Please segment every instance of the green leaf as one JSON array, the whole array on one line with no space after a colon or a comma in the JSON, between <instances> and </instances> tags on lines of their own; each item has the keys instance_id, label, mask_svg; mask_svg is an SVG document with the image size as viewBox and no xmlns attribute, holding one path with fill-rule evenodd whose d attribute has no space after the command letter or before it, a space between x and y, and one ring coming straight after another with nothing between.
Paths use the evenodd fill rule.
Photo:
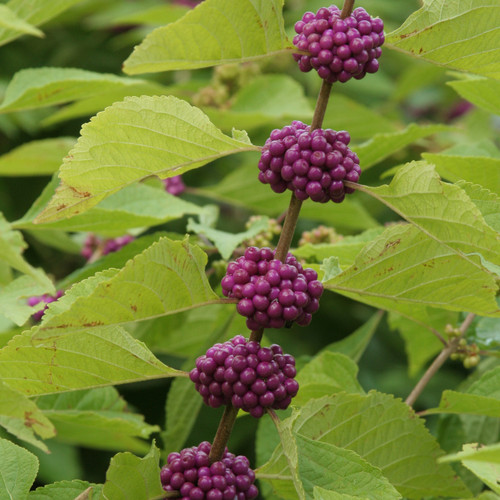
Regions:
<instances>
[{"instance_id":1,"label":"green leaf","mask_svg":"<svg viewBox=\"0 0 500 500\"><path fill-rule=\"evenodd\" d=\"M352 359L356 363L358 363L366 349L376 330L384 314L380 311L373 315L370 319L350 335L339 341L334 342L326 346L323 350L327 351L337 352L345 355Z\"/></svg>"},{"instance_id":2,"label":"green leaf","mask_svg":"<svg viewBox=\"0 0 500 500\"><path fill-rule=\"evenodd\" d=\"M141 4L119 2L103 11L92 16L90 20L90 24L93 28L100 29L126 25L135 25L137 24L155 26L159 26L168 24L177 20L189 11L189 7L175 4L158 5L153 1L149 7L147 2L141 2Z\"/></svg>"},{"instance_id":3,"label":"green leaf","mask_svg":"<svg viewBox=\"0 0 500 500\"><path fill-rule=\"evenodd\" d=\"M387 228L383 234L365 247L356 258L354 264L340 275L324 283L324 287L376 307L399 313L424 325L432 325L432 315L428 307L439 308L454 311L473 311L480 315L491 316L498 315L498 307L495 300L496 288L494 277L480 265L480 260L477 256L466 257L430 238L413 226L402 224L398 224Z\"/></svg>"},{"instance_id":4,"label":"green leaf","mask_svg":"<svg viewBox=\"0 0 500 500\"><path fill-rule=\"evenodd\" d=\"M7 499L22 499L26 498L33 482L34 482L38 469L38 460L33 454L9 441L0 438L0 497Z\"/></svg>"},{"instance_id":5,"label":"green leaf","mask_svg":"<svg viewBox=\"0 0 500 500\"><path fill-rule=\"evenodd\" d=\"M235 95L230 111L237 113L261 113L266 117L281 117L285 116L296 117L304 116L312 118L313 110L305 96L303 87L295 80L288 75L272 74L258 76L255 78Z\"/></svg>"},{"instance_id":6,"label":"green leaf","mask_svg":"<svg viewBox=\"0 0 500 500\"><path fill-rule=\"evenodd\" d=\"M24 0L11 0L7 2L6 6L17 18L33 26L38 26L55 17L64 11L82 0L32 0L28 2ZM17 38L23 34L18 28L3 26L0 25L0 46L5 44Z\"/></svg>"},{"instance_id":7,"label":"green leaf","mask_svg":"<svg viewBox=\"0 0 500 500\"><path fill-rule=\"evenodd\" d=\"M437 413L451 413L481 415L492 417L500 418L500 366L486 372L479 380L472 384L466 392L461 392L445 390L442 395L439 407L427 410L426 413L432 414Z\"/></svg>"},{"instance_id":8,"label":"green leaf","mask_svg":"<svg viewBox=\"0 0 500 500\"><path fill-rule=\"evenodd\" d=\"M413 14L404 22L402 26L388 35L386 40L388 45L417 57L427 60L435 64L494 78L500 78L500 39L498 33L498 27L500 23L500 7L496 0L476 0L472 2L449 2L445 0L427 0L422 8Z\"/></svg>"},{"instance_id":9,"label":"green leaf","mask_svg":"<svg viewBox=\"0 0 500 500\"><path fill-rule=\"evenodd\" d=\"M313 245L308 243L293 250L293 253L296 257L305 259L309 262L320 262L330 257L336 257L339 259L341 268L345 269L354 263L356 257L365 246L383 233L384 227L376 227L354 236L347 236L334 243L322 243Z\"/></svg>"},{"instance_id":10,"label":"green leaf","mask_svg":"<svg viewBox=\"0 0 500 500\"><path fill-rule=\"evenodd\" d=\"M440 132L449 131L450 127L443 125L423 125L411 124L403 130L395 132L383 133L378 133L366 142L352 147L352 150L358 155L362 170L365 170L380 162L386 158L418 140L425 138Z\"/></svg>"},{"instance_id":11,"label":"green leaf","mask_svg":"<svg viewBox=\"0 0 500 500\"><path fill-rule=\"evenodd\" d=\"M120 268L124 267L128 260L132 259L138 254L145 250L162 237L167 236L171 238L180 240L184 239L185 235L176 235L175 233L155 232L155 233L144 235L132 241L117 252L113 252L102 257L95 262L89 263L84 267L76 270L58 283L60 288L67 288L71 285L79 282L90 277L99 272L112 268ZM37 234L44 234L46 233L38 230Z\"/></svg>"},{"instance_id":12,"label":"green leaf","mask_svg":"<svg viewBox=\"0 0 500 500\"><path fill-rule=\"evenodd\" d=\"M443 343L429 330L432 329L442 335L447 324L457 324L459 318L457 313L438 309L430 309L426 321L425 326L395 313L390 313L388 317L388 322L392 330L398 330L405 343L405 348L408 359L408 375L412 378L416 376L429 360L433 358L443 347Z\"/></svg>"},{"instance_id":13,"label":"green leaf","mask_svg":"<svg viewBox=\"0 0 500 500\"><path fill-rule=\"evenodd\" d=\"M354 452L333 445L329 443L318 442L298 434L295 437L297 443L299 462L299 475L302 481L307 498L312 499L315 486L322 487L340 493L352 494L374 500L383 499L398 499L402 497L383 475L379 469L371 465Z\"/></svg>"},{"instance_id":14,"label":"green leaf","mask_svg":"<svg viewBox=\"0 0 500 500\"><path fill-rule=\"evenodd\" d=\"M33 26L17 16L8 6L2 4L0 7L0 28L5 34L5 31L15 31L19 32L19 36L23 34L27 34L39 37L44 37L43 32L39 30ZM1 39L0 40L0 44L2 44Z\"/></svg>"},{"instance_id":15,"label":"green leaf","mask_svg":"<svg viewBox=\"0 0 500 500\"><path fill-rule=\"evenodd\" d=\"M232 106L228 109L221 109L208 107L204 110L212 121L223 130L230 130L234 127L251 130L264 126L268 127L270 122L279 126L283 126L289 123L294 119L300 119L307 121L312 119L313 110L304 94L304 88L288 75L275 75L261 75L256 77L236 94Z\"/></svg>"},{"instance_id":16,"label":"green leaf","mask_svg":"<svg viewBox=\"0 0 500 500\"><path fill-rule=\"evenodd\" d=\"M150 425L144 422L144 416L126 411L125 403L114 388L109 387L85 391L80 391L40 397L37 401L38 405L54 425L57 433L57 440L66 443L99 449L112 450L127 450L144 454L150 447L141 439L147 439L154 432L159 432L159 427Z\"/></svg>"},{"instance_id":17,"label":"green leaf","mask_svg":"<svg viewBox=\"0 0 500 500\"><path fill-rule=\"evenodd\" d=\"M389 395L373 392L367 395L339 393L326 397L310 401L293 416L292 430L295 435L299 434L310 439L353 451L373 466L378 468L401 495L410 498L421 498L425 496L470 496L460 480L456 478L452 469L444 464L436 465L435 459L442 454L435 440L425 427L423 421L416 416L410 407ZM263 473L272 463L279 464L281 451L278 446L269 463L258 471ZM291 473L282 467L279 475L287 476ZM274 472L278 473L278 468L274 467Z\"/></svg>"},{"instance_id":18,"label":"green leaf","mask_svg":"<svg viewBox=\"0 0 500 500\"><path fill-rule=\"evenodd\" d=\"M357 140L370 138L377 134L388 134L398 131L392 121L359 102L344 95L337 93L334 98L330 99L325 115L324 122L324 128L331 128L335 130L347 130L353 139Z\"/></svg>"},{"instance_id":19,"label":"green leaf","mask_svg":"<svg viewBox=\"0 0 500 500\"><path fill-rule=\"evenodd\" d=\"M0 157L0 176L23 176L48 175L58 170L63 158L74 145L77 139L70 137L60 137L53 139L45 139L28 142L7 153Z\"/></svg>"},{"instance_id":20,"label":"green leaf","mask_svg":"<svg viewBox=\"0 0 500 500\"><path fill-rule=\"evenodd\" d=\"M477 184L473 184L460 181L456 184L466 192L467 196L471 199L481 212L486 223L499 233L500 231L500 196Z\"/></svg>"},{"instance_id":21,"label":"green leaf","mask_svg":"<svg viewBox=\"0 0 500 500\"><path fill-rule=\"evenodd\" d=\"M500 318L481 318L474 328L474 334L470 338L482 348L492 348L500 346Z\"/></svg>"},{"instance_id":22,"label":"green leaf","mask_svg":"<svg viewBox=\"0 0 500 500\"><path fill-rule=\"evenodd\" d=\"M13 338L7 346L0 350L0 377L7 385L26 395L39 395L139 381L185 375L184 373L168 367L162 363L141 343L132 338L126 331L117 326L100 328L82 329L60 336L54 340L38 341L36 346L32 343L31 332L26 332Z\"/></svg>"},{"instance_id":23,"label":"green leaf","mask_svg":"<svg viewBox=\"0 0 500 500\"><path fill-rule=\"evenodd\" d=\"M22 440L32 444L47 452L48 450L46 445L35 437L35 433L43 439L47 439L55 436L55 430L53 425L37 406L34 402L30 400L24 395L12 389L0 381L0 425L13 435Z\"/></svg>"},{"instance_id":24,"label":"green leaf","mask_svg":"<svg viewBox=\"0 0 500 500\"><path fill-rule=\"evenodd\" d=\"M399 103L403 102L407 99L414 99L415 94L420 92L423 89L430 86L442 86L445 82L447 78L445 68L440 67L421 61L412 61L412 63L405 65L399 73L395 90L392 97Z\"/></svg>"},{"instance_id":25,"label":"green leaf","mask_svg":"<svg viewBox=\"0 0 500 500\"><path fill-rule=\"evenodd\" d=\"M282 0L244 0L236 3L229 0L207 0L174 23L154 30L134 51L124 63L124 71L128 74L146 73L172 70L200 68L233 62L252 60L281 51L292 50L293 46L288 40L284 30L282 14Z\"/></svg>"},{"instance_id":26,"label":"green leaf","mask_svg":"<svg viewBox=\"0 0 500 500\"><path fill-rule=\"evenodd\" d=\"M66 480L40 487L33 491L29 491L28 500L74 500L78 498L78 496L87 491L91 496L87 498L98 498L93 495L99 495L101 490L101 485L98 485L79 480L68 481Z\"/></svg>"},{"instance_id":27,"label":"green leaf","mask_svg":"<svg viewBox=\"0 0 500 500\"><path fill-rule=\"evenodd\" d=\"M261 183L258 179L258 172L257 168L258 158L252 158L248 163L235 169L220 182L216 185L196 190L201 194L213 199L249 208L261 214L272 216L277 216L287 209L290 197L288 192L278 195L271 190L269 186ZM319 204L308 200L302 204L301 218L321 221L338 229L362 230L377 226L377 222L358 200L346 199L333 210L329 205Z\"/></svg>"},{"instance_id":28,"label":"green leaf","mask_svg":"<svg viewBox=\"0 0 500 500\"><path fill-rule=\"evenodd\" d=\"M171 96L127 98L122 102L115 103L83 126L81 135L75 147L66 158L60 169L61 185L46 209L34 222L49 222L81 213L122 188L152 175L167 178L201 166L218 158L241 151L256 150L256 146L228 137L215 127L201 111L185 102Z\"/></svg>"},{"instance_id":29,"label":"green leaf","mask_svg":"<svg viewBox=\"0 0 500 500\"><path fill-rule=\"evenodd\" d=\"M45 245L51 248L53 248L68 254L80 255L82 247L69 233L59 230L50 230L48 229L43 231L33 230L34 231L27 230L27 233L36 240Z\"/></svg>"},{"instance_id":30,"label":"green leaf","mask_svg":"<svg viewBox=\"0 0 500 500\"><path fill-rule=\"evenodd\" d=\"M488 78L484 78L470 75L463 75L463 79L455 81L447 82L458 94L482 109L494 114L500 115L500 82L496 80Z\"/></svg>"},{"instance_id":31,"label":"green leaf","mask_svg":"<svg viewBox=\"0 0 500 500\"><path fill-rule=\"evenodd\" d=\"M34 335L33 342L37 342L67 334L70 330L131 322L174 313L212 303L221 302L210 287L205 272L207 256L199 247L191 245L186 241L174 241L167 238L162 238L128 262L123 269L106 271L75 285L46 311L40 327Z\"/></svg>"},{"instance_id":32,"label":"green leaf","mask_svg":"<svg viewBox=\"0 0 500 500\"><path fill-rule=\"evenodd\" d=\"M449 152L445 151L439 154L431 153L423 153L422 157L430 163L434 164L437 170L441 176L453 182L464 180L478 184L490 190L494 193L500 192L500 158L495 158L483 156L476 156L472 154L468 154L467 150L459 148L453 148Z\"/></svg>"},{"instance_id":33,"label":"green leaf","mask_svg":"<svg viewBox=\"0 0 500 500\"><path fill-rule=\"evenodd\" d=\"M349 494L339 493L335 491L329 490L315 486L313 489L313 496L314 500L368 500L368 497L364 496L360 497L361 496L353 496Z\"/></svg>"},{"instance_id":34,"label":"green leaf","mask_svg":"<svg viewBox=\"0 0 500 500\"><path fill-rule=\"evenodd\" d=\"M0 289L0 313L11 320L19 326L23 325L33 313L45 307L45 303L40 303L32 307L27 304L27 299L32 296L42 295L50 290L47 285L42 285L31 276L23 275L11 281L8 285Z\"/></svg>"},{"instance_id":35,"label":"green leaf","mask_svg":"<svg viewBox=\"0 0 500 500\"><path fill-rule=\"evenodd\" d=\"M194 358L204 353L203 349L206 345L208 336L225 324L234 313L234 306L229 305L214 304L205 307L201 307L139 323L134 326L133 336L145 343L153 352L185 358Z\"/></svg>"},{"instance_id":36,"label":"green leaf","mask_svg":"<svg viewBox=\"0 0 500 500\"><path fill-rule=\"evenodd\" d=\"M157 497L161 498L164 492L160 482L160 470L159 466L160 452L153 442L150 452L142 459L128 452L116 454L112 459L106 474L106 480L100 498L102 500L113 500L117 499L130 500L150 500Z\"/></svg>"},{"instance_id":37,"label":"green leaf","mask_svg":"<svg viewBox=\"0 0 500 500\"><path fill-rule=\"evenodd\" d=\"M88 231L111 237L122 236L128 229L154 226L181 218L187 214L196 214L202 212L204 209L192 203L183 200L166 192L162 187L158 188L140 183L136 183L126 187L105 199L95 207L81 214L70 218L39 224L32 223L38 213L31 211L21 219L13 223L13 227L20 229L28 229L34 231L41 231L55 229L61 229L67 231Z\"/></svg>"},{"instance_id":38,"label":"green leaf","mask_svg":"<svg viewBox=\"0 0 500 500\"><path fill-rule=\"evenodd\" d=\"M212 228L206 225L197 223L192 219L188 220L187 230L199 234L203 234L214 243L223 259L228 260L236 248L244 241L249 239L266 230L267 231L269 219L265 216L253 222L247 230L243 232L234 234Z\"/></svg>"},{"instance_id":39,"label":"green leaf","mask_svg":"<svg viewBox=\"0 0 500 500\"><path fill-rule=\"evenodd\" d=\"M300 389L294 400L294 405L301 406L307 403L310 399L323 397L323 396L343 391L351 393L364 393L363 389L357 380L358 367L353 361L343 354L334 352L324 351L318 355L311 361L304 366L299 372L296 379L299 384Z\"/></svg>"},{"instance_id":40,"label":"green leaf","mask_svg":"<svg viewBox=\"0 0 500 500\"><path fill-rule=\"evenodd\" d=\"M489 446L483 446L474 443L463 445L463 451L453 455L449 455L440 459L440 462L448 462L461 460L463 465L473 472L477 476L490 488L499 495L500 493L500 444Z\"/></svg>"},{"instance_id":41,"label":"green leaf","mask_svg":"<svg viewBox=\"0 0 500 500\"><path fill-rule=\"evenodd\" d=\"M181 449L189 435L196 421L200 410L203 405L203 400L200 395L196 390L192 381L188 378L179 377L174 380L168 392L166 408L166 430L160 435L164 444L164 452L166 456L171 452L178 451Z\"/></svg>"},{"instance_id":42,"label":"green leaf","mask_svg":"<svg viewBox=\"0 0 500 500\"><path fill-rule=\"evenodd\" d=\"M42 270L36 269L23 259L22 253L27 246L22 237L21 233L13 230L0 212L0 253L2 256L2 261L9 266L29 276L49 293L55 293L55 289L52 283Z\"/></svg>"},{"instance_id":43,"label":"green leaf","mask_svg":"<svg viewBox=\"0 0 500 500\"><path fill-rule=\"evenodd\" d=\"M486 224L480 211L460 187L441 182L433 166L423 162L411 162L399 170L389 186L385 185L364 190L373 196L417 227L431 238L441 243L459 255L463 255L465 259L471 261L471 257L466 255L479 253L487 260L498 265L500 261L500 255L496 250L500 242L500 235L494 231Z\"/></svg>"},{"instance_id":44,"label":"green leaf","mask_svg":"<svg viewBox=\"0 0 500 500\"><path fill-rule=\"evenodd\" d=\"M97 95L104 95L114 92L126 91L128 96L138 92L144 94L161 94L167 91L166 87L144 80L121 77L111 74L94 72L73 68L42 67L38 68L23 69L15 74L5 91L4 99L0 108L0 113L4 113L57 105L77 100L79 101Z\"/></svg>"}]
</instances>

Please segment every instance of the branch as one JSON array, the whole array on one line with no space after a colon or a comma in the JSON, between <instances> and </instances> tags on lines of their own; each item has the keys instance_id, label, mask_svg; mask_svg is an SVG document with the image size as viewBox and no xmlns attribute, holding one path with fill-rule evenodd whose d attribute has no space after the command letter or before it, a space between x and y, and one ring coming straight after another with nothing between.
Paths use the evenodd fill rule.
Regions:
<instances>
[{"instance_id":1,"label":"branch","mask_svg":"<svg viewBox=\"0 0 500 500\"><path fill-rule=\"evenodd\" d=\"M345 0L342 11L341 12L340 19L344 19L349 16L352 12L354 5L355 0Z\"/></svg>"},{"instance_id":2,"label":"branch","mask_svg":"<svg viewBox=\"0 0 500 500\"><path fill-rule=\"evenodd\" d=\"M232 405L227 405L225 409L212 444L209 458L210 464L221 460L223 455L239 409L233 407Z\"/></svg>"},{"instance_id":3,"label":"branch","mask_svg":"<svg viewBox=\"0 0 500 500\"><path fill-rule=\"evenodd\" d=\"M422 377L418 382L406 400L405 403L412 407L428 383L441 367L451 354L455 352L457 349L461 340L475 317L474 313L469 313L459 328L460 335L454 338L453 338L434 360Z\"/></svg>"}]
</instances>

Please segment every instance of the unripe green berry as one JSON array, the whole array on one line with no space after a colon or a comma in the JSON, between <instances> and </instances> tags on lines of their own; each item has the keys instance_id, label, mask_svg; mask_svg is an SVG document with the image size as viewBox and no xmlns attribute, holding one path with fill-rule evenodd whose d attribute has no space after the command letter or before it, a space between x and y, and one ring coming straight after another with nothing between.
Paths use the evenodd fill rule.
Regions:
<instances>
[{"instance_id":1,"label":"unripe green berry","mask_svg":"<svg viewBox=\"0 0 500 500\"><path fill-rule=\"evenodd\" d=\"M470 369L478 365L480 358L479 356L475 354L476 355L471 355L465 358L463 362L464 367L468 369Z\"/></svg>"},{"instance_id":2,"label":"unripe green berry","mask_svg":"<svg viewBox=\"0 0 500 500\"><path fill-rule=\"evenodd\" d=\"M274 246L272 243L274 236L280 235L282 227L276 220L271 218L268 222L268 226L265 230L253 237L245 241L244 244L245 247L250 247L254 246L260 248L266 247L270 247ZM247 230L257 221L262 219L262 216L257 215L250 217L245 226Z\"/></svg>"}]
</instances>

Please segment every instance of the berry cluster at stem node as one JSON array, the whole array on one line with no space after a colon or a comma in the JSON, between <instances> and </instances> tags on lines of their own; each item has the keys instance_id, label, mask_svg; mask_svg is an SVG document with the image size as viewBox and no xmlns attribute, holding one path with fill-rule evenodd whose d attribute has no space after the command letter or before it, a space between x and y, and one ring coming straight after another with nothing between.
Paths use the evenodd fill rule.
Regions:
<instances>
[{"instance_id":1,"label":"berry cluster at stem node","mask_svg":"<svg viewBox=\"0 0 500 500\"><path fill-rule=\"evenodd\" d=\"M40 296L35 296L28 298L27 303L30 306L35 306L41 302L45 302L45 306L42 310L35 312L32 316L33 321L37 322L40 321L44 314L46 309L48 308L48 304L52 302L56 301L65 293L61 290L58 290L54 296L49 294L45 294Z\"/></svg>"},{"instance_id":2,"label":"berry cluster at stem node","mask_svg":"<svg viewBox=\"0 0 500 500\"><path fill-rule=\"evenodd\" d=\"M106 239L101 238L92 233L90 233L85 240L80 254L88 260L91 258L96 250L100 249L100 255L106 255L115 252L119 250L134 240L134 236L128 235L121 236L121 237Z\"/></svg>"},{"instance_id":3,"label":"berry cluster at stem node","mask_svg":"<svg viewBox=\"0 0 500 500\"><path fill-rule=\"evenodd\" d=\"M361 171L358 156L349 149L350 135L345 131L336 131L329 129L316 129L310 133L310 127L299 121L293 121L291 125L273 131L263 147L259 165L259 179L262 183L270 184L271 189L277 193L281 193L288 189L294 192L296 197L301 201L310 198L314 201L324 203L330 200L338 203L343 201L346 193L352 193L354 189L344 186L344 180L358 182Z\"/></svg>"},{"instance_id":4,"label":"berry cluster at stem node","mask_svg":"<svg viewBox=\"0 0 500 500\"><path fill-rule=\"evenodd\" d=\"M190 378L195 384L196 389L202 396L206 404L215 408L225 404L232 404L235 408L242 409L256 418L260 418L264 413L265 408L286 409L297 392L299 387L298 383L294 378L296 374L295 359L290 354L284 354L280 346L275 344L269 348L261 347L259 343L254 341L249 341L240 335L222 344L216 344L196 360L196 366L190 373Z\"/></svg>"},{"instance_id":5,"label":"berry cluster at stem node","mask_svg":"<svg viewBox=\"0 0 500 500\"><path fill-rule=\"evenodd\" d=\"M247 318L246 325L251 330L257 330L261 328L281 328L294 321L302 326L306 326L311 322L312 314L319 309L319 299L323 292L323 284L317 280L317 272L309 268L303 269L301 265L292 254L288 253L284 263L274 258L276 252L267 247L262 248L250 247L245 250L244 255L229 263L226 274L221 282L223 294L227 297L234 297L238 299L237 309L239 313Z\"/></svg>"},{"instance_id":6,"label":"berry cluster at stem node","mask_svg":"<svg viewBox=\"0 0 500 500\"><path fill-rule=\"evenodd\" d=\"M340 17L341 11L333 5L327 8L320 8L315 15L313 12L306 12L301 20L295 24L296 35L293 40L294 45L302 52L306 52L310 55L293 54L302 72L309 72L314 68L322 79L330 83L338 81L344 83L352 78L361 79L368 73L375 73L379 67L378 59L382 52L381 47L385 40L383 32L383 21L379 18L373 18L362 8L356 8L351 15L344 19Z\"/></svg>"},{"instance_id":7,"label":"berry cluster at stem node","mask_svg":"<svg viewBox=\"0 0 500 500\"><path fill-rule=\"evenodd\" d=\"M253 484L255 480L255 472L250 468L249 460L244 456L235 456L226 449L221 460L210 464L209 459L211 444L205 441L194 447L184 449L179 452L170 453L167 459L167 463L161 470L160 477L162 486L165 491L179 491L181 500L237 500L254 499L258 494L258 488Z\"/></svg>"},{"instance_id":8,"label":"berry cluster at stem node","mask_svg":"<svg viewBox=\"0 0 500 500\"><path fill-rule=\"evenodd\" d=\"M185 191L186 187L184 183L181 174L176 176L170 177L162 180L166 191L170 194L176 196L180 195Z\"/></svg>"}]
</instances>

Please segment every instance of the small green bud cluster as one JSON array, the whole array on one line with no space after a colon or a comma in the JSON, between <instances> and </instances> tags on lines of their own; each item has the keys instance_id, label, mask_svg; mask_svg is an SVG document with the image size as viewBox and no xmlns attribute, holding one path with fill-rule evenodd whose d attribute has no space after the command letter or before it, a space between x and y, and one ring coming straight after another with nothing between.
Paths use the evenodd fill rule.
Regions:
<instances>
[{"instance_id":1,"label":"small green bud cluster","mask_svg":"<svg viewBox=\"0 0 500 500\"><path fill-rule=\"evenodd\" d=\"M260 248L273 246L273 239L281 233L282 227L275 218L270 218L268 222L268 226L265 230L253 237L247 240L243 243L245 247L256 247ZM263 218L262 216L256 215L250 217L245 226L247 230L255 223Z\"/></svg>"},{"instance_id":2,"label":"small green bud cluster","mask_svg":"<svg viewBox=\"0 0 500 500\"><path fill-rule=\"evenodd\" d=\"M468 344L466 339L462 338L459 342L458 347L456 352L452 353L450 357L452 360L461 361L466 369L470 369L478 365L480 359L478 346L474 343Z\"/></svg>"},{"instance_id":3,"label":"small green bud cluster","mask_svg":"<svg viewBox=\"0 0 500 500\"><path fill-rule=\"evenodd\" d=\"M342 240L344 237L336 232L334 228L332 228L322 225L321 225L309 231L305 231L303 232L298 244L299 247L308 244L312 244L312 245L324 243L334 244Z\"/></svg>"},{"instance_id":4,"label":"small green bud cluster","mask_svg":"<svg viewBox=\"0 0 500 500\"><path fill-rule=\"evenodd\" d=\"M215 68L212 79L209 85L200 89L193 97L193 104L199 107L214 107L224 109L230 107L232 98L240 89L246 85L261 72L259 64L254 62L239 64L232 64L222 65Z\"/></svg>"}]
</instances>

